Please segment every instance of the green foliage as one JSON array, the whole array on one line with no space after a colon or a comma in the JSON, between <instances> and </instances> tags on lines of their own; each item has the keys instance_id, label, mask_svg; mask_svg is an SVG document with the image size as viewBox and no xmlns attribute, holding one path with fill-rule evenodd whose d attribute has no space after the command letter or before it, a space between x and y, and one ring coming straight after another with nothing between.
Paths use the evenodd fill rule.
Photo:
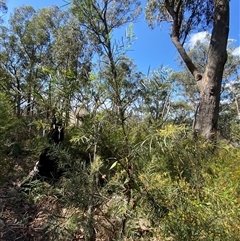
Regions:
<instances>
[{"instance_id":1,"label":"green foliage","mask_svg":"<svg viewBox=\"0 0 240 241\"><path fill-rule=\"evenodd\" d=\"M141 6L139 1L127 1L123 2L95 0L87 0L81 1L77 0L73 0L72 11L78 18L84 27L88 29L89 38L93 43L99 45L101 49L104 44L107 49L109 44L112 40L112 34L114 30L132 21L138 17L141 11ZM101 51L105 51L102 48Z\"/></svg>"},{"instance_id":2,"label":"green foliage","mask_svg":"<svg viewBox=\"0 0 240 241\"><path fill-rule=\"evenodd\" d=\"M16 120L13 115L12 112L12 106L9 99L4 93L0 92L0 135L2 136L1 141L6 138L7 132L8 134L11 128L12 130L13 125ZM4 143L1 143L1 147L2 145Z\"/></svg>"},{"instance_id":3,"label":"green foliage","mask_svg":"<svg viewBox=\"0 0 240 241\"><path fill-rule=\"evenodd\" d=\"M157 140L155 148L150 148L153 153L150 160L145 165L139 176L141 190L141 198L139 198L139 204L141 210L145 210L145 215L152 224L153 230L161 235L163 240L205 240L239 240L239 216L237 211L239 207L239 170L235 165L239 165L239 150L233 148L229 148L226 144L220 143L216 146L204 141L196 141L188 137L183 127L167 126L165 129L156 131L161 135L161 140L152 138L151 147Z\"/></svg>"},{"instance_id":4,"label":"green foliage","mask_svg":"<svg viewBox=\"0 0 240 241\"><path fill-rule=\"evenodd\" d=\"M159 1L153 0L147 0L147 6L145 11L147 20L150 26L153 27L160 24L164 21L168 22L172 22L173 18L172 14L174 15L173 10L177 17L178 15L177 19L174 19L180 28L178 29L179 33L178 38L185 42L187 36L191 31L195 30L199 30L208 29L213 21L213 1L209 0L207 3L200 0L194 1L190 0L186 0L179 2L173 0L167 1L163 0ZM168 12L170 7L171 9L170 13Z\"/></svg>"},{"instance_id":5,"label":"green foliage","mask_svg":"<svg viewBox=\"0 0 240 241\"><path fill-rule=\"evenodd\" d=\"M172 100L173 88L172 70L166 67L162 66L155 70L150 72L148 77L144 77L141 81L141 87L140 96L142 100L139 104L139 110L143 115L147 114L150 121L161 121L163 122L169 119L170 105L170 101Z\"/></svg>"},{"instance_id":6,"label":"green foliage","mask_svg":"<svg viewBox=\"0 0 240 241\"><path fill-rule=\"evenodd\" d=\"M210 240L239 240L239 222L240 174L239 163L240 155L239 150L224 143L210 143L203 140L193 138L189 129L183 125L164 124L155 123L150 126L146 121L137 123L132 120L127 122L128 146L124 140L125 136L120 127L110 121L106 113L99 116L88 116L80 127L72 129L68 134L72 137L72 141L67 150L63 148L56 148L55 152L60 158L60 166L64 167L66 163L70 166L60 181L53 186L39 182L32 182L27 192L28 202L38 205L47 205L48 215L42 227L51 239L60 240L73 239L77 237L83 237L87 239L101 237L105 240L110 237L114 240ZM108 182L103 186L99 186L99 177L106 173ZM98 119L98 129L93 129Z\"/></svg>"},{"instance_id":7,"label":"green foliage","mask_svg":"<svg viewBox=\"0 0 240 241\"><path fill-rule=\"evenodd\" d=\"M8 27L2 29L1 36L3 48L1 55L3 68L0 70L4 79L2 87L7 94L0 93L0 148L1 160L0 181L5 184L11 176L14 181L22 180L30 171L38 159L42 149L49 145L46 139L40 137L40 130L49 130L49 118L52 113L63 118L65 126L65 139L61 145L52 148L53 154L59 158L59 167L65 171L63 176L52 185L41 181L33 181L25 188L21 203L34 206L36 214L31 215L35 220L28 221L28 209L20 222L30 230L29 226L35 221L39 221L37 230L43 230L48 240L172 240L176 241L187 240L239 240L240 226L239 206L240 194L240 153L238 149L221 142L212 143L200 138L193 138L189 128L194 108L186 102L186 98L173 101L175 84L172 77L177 78L184 86L187 76L173 75L171 69L161 67L146 77L135 71L134 63L125 55L134 39L132 22L140 13L139 1L113 1L75 0L71 9L78 20L68 12L63 12L54 7L37 11L30 7L23 7L16 10ZM130 22L127 32L127 43L119 44L113 43L113 30ZM239 141L239 125L229 121L232 141L236 146ZM195 104L196 91L187 86L184 91ZM91 60L94 51L99 52L100 64L94 67ZM183 1L189 13L193 12L196 3ZM163 8L162 2L150 1L154 10ZM80 111L75 116L78 120L78 124L73 124L70 117L75 109ZM25 115L29 118L16 119L25 112L25 105L30 108ZM205 18L195 20L193 27L197 26ZM199 0L200 5L199 12L205 3ZM10 102L15 104L16 114ZM168 17L165 12L161 12L163 17ZM19 69L15 72L9 66ZM198 54L192 53L197 59ZM179 11L184 14L184 8Z\"/></svg>"},{"instance_id":8,"label":"green foliage","mask_svg":"<svg viewBox=\"0 0 240 241\"><path fill-rule=\"evenodd\" d=\"M147 127L143 124L132 129L129 134L131 138L132 154L133 175L130 183L132 195L130 203L123 193L127 190L126 186L129 182L127 172L120 164L126 165L123 160L114 161L110 169L115 170L115 174L111 176L107 185L103 190L99 190L103 198L99 207L102 215L112 221L116 219L117 223L125 219L126 214L128 217L124 237L128 240L140 240L141 236L145 241L153 237L161 239L184 240L238 240L239 224L237 212L239 205L239 170L235 168L239 163L239 151L224 144L219 142L217 146L202 140L196 140L189 136L189 131L183 126L168 125L160 129L156 127L144 128ZM111 190L111 195L107 197L108 203L104 202L105 190ZM120 133L114 132L115 139ZM113 147L120 143L116 142ZM100 166L105 165L103 161ZM231 181L228 180L231 175ZM85 196L84 192L80 192Z\"/></svg>"},{"instance_id":9,"label":"green foliage","mask_svg":"<svg viewBox=\"0 0 240 241\"><path fill-rule=\"evenodd\" d=\"M0 182L7 178L13 171L13 166L14 168L15 163L14 159L27 154L24 150L24 145L27 138L27 134L24 128L23 122L17 119L13 112L13 107L10 100L5 93L0 92L0 137L1 135L0 144L0 157L1 155L0 163L1 173L0 178Z\"/></svg>"}]
</instances>

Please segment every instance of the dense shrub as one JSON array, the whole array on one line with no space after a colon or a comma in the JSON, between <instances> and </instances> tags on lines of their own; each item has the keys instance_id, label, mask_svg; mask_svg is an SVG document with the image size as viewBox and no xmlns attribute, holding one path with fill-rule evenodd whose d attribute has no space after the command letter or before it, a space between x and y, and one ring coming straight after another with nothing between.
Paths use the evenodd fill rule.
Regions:
<instances>
[{"instance_id":1,"label":"dense shrub","mask_svg":"<svg viewBox=\"0 0 240 241\"><path fill-rule=\"evenodd\" d=\"M184 240L239 240L240 226L238 210L240 206L239 199L239 167L240 161L239 157L240 153L238 149L230 147L224 143L210 143L190 138L183 127L175 127L170 125L161 130L157 130L155 135L151 140L151 146L155 145L155 148L151 150L153 154L149 160L144 162L144 167L138 177L141 188L141 196L139 199L140 210L144 210L146 218L151 222L155 235L160 235L162 239L179 241Z\"/></svg>"},{"instance_id":2,"label":"dense shrub","mask_svg":"<svg viewBox=\"0 0 240 241\"><path fill-rule=\"evenodd\" d=\"M34 203L36 209L47 211L40 229L47 233L49 240L166 240L179 241L183 240L232 241L240 239L240 217L239 213L240 203L240 153L239 149L224 142L208 142L204 140L192 138L191 131L184 126L149 124L143 122L137 124L129 121L127 128L128 132L126 137L121 128L109 122L102 121L99 134L90 124L76 129L67 130L67 139L64 144L55 150L58 157L60 168L68 167L63 177L53 186L40 182L34 182L29 186L28 195L23 198L22 202ZM37 137L29 143L29 148L33 150L28 158L36 158L43 143L41 138ZM107 182L103 185L99 185L99 177L103 174L107 176ZM14 174L23 175L19 171L13 170ZM1 174L6 175L5 171L1 169ZM23 223L27 225L27 220L24 219Z\"/></svg>"}]
</instances>

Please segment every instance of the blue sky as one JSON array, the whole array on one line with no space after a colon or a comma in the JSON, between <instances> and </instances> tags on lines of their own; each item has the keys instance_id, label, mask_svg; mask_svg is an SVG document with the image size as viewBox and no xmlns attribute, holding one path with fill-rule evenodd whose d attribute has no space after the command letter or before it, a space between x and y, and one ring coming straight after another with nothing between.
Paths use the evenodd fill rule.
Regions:
<instances>
[{"instance_id":1,"label":"blue sky","mask_svg":"<svg viewBox=\"0 0 240 241\"><path fill-rule=\"evenodd\" d=\"M150 70L156 69L162 65L167 66L175 70L179 69L176 60L175 60L178 54L174 46L171 41L169 34L169 27L165 25L154 29L150 29L147 24L144 17L144 12L142 15L134 25L134 33L137 39L129 52L128 51L128 56L133 59L139 70L146 74L150 66ZM240 46L240 0L230 0L230 27L229 38L234 40L233 44L236 48ZM64 0L6 0L9 9L9 13L13 12L13 8L23 5L30 5L37 9L43 7L47 7L52 5L56 5L60 7L66 4ZM197 39L201 39L205 34L195 34L197 35L192 35L190 41L193 41ZM125 27L120 34L118 31L118 35L125 35ZM240 55L240 47L238 50L239 57Z\"/></svg>"}]
</instances>

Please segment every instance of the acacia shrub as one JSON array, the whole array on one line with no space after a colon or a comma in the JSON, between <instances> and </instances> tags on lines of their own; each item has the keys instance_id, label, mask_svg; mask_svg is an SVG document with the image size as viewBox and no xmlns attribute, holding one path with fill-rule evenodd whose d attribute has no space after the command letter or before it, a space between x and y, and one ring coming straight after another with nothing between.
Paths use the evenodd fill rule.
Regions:
<instances>
[{"instance_id":1,"label":"acacia shrub","mask_svg":"<svg viewBox=\"0 0 240 241\"><path fill-rule=\"evenodd\" d=\"M156 128L149 129L149 134L138 150L142 150L138 157L141 159L138 169L137 181L140 191L135 190L135 195L137 202L137 206L136 210L151 224L149 230L153 236L166 240L224 240L239 240L239 234L240 226L238 210L240 197L239 186L239 150L230 146L225 143L218 142L213 144L200 139L196 140L189 135L190 132L183 126L178 126L168 125L160 129Z\"/></svg>"}]
</instances>

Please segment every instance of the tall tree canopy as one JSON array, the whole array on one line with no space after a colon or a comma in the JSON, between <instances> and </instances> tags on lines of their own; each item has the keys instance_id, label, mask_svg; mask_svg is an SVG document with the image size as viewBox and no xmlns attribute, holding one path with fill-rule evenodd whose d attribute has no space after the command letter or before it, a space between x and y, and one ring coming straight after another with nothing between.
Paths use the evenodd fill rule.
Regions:
<instances>
[{"instance_id":1,"label":"tall tree canopy","mask_svg":"<svg viewBox=\"0 0 240 241\"><path fill-rule=\"evenodd\" d=\"M33 7L29 6L23 6L15 9L14 13L10 17L8 26L0 26L0 43L1 47L0 56L0 61L1 71L5 73L0 86L10 96L15 106L15 112L19 117L26 114L28 118L34 114L40 113L44 113L45 117L49 118L51 111L61 104L62 111L66 112L66 118L68 118L70 109L70 103L73 99L74 95L84 81L90 70L91 62L91 50L86 39L86 34L84 34L77 19L73 17L69 11L62 11L56 6L45 8L35 11Z\"/></svg>"},{"instance_id":2,"label":"tall tree canopy","mask_svg":"<svg viewBox=\"0 0 240 241\"><path fill-rule=\"evenodd\" d=\"M2 22L2 15L6 14L7 10L8 10L5 0L0 0L0 22Z\"/></svg>"}]
</instances>

